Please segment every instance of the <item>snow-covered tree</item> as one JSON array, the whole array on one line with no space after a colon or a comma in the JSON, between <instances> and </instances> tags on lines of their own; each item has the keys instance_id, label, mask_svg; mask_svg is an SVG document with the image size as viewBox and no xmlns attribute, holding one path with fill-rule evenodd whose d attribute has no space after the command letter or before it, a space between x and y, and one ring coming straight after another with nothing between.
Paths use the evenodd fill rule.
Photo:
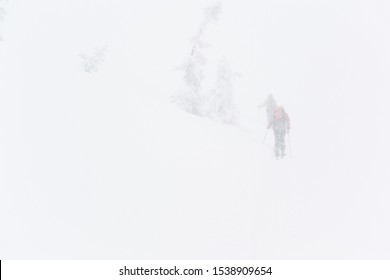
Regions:
<instances>
[{"instance_id":1,"label":"snow-covered tree","mask_svg":"<svg viewBox=\"0 0 390 280\"><path fill-rule=\"evenodd\" d=\"M220 60L218 67L218 74L216 84L211 93L207 99L207 113L208 117L221 122L228 124L234 124L236 120L238 112L237 108L234 102L233 87L234 81L240 74L233 73L229 64L224 57L223 59Z\"/></svg>"},{"instance_id":2,"label":"snow-covered tree","mask_svg":"<svg viewBox=\"0 0 390 280\"><path fill-rule=\"evenodd\" d=\"M84 66L84 70L89 73L93 73L98 71L98 69L101 65L105 58L108 46L105 47L100 49L96 48L94 48L93 53L90 55L86 54L82 54L78 55L83 59Z\"/></svg>"},{"instance_id":3,"label":"snow-covered tree","mask_svg":"<svg viewBox=\"0 0 390 280\"><path fill-rule=\"evenodd\" d=\"M204 114L204 100L201 92L202 88L202 82L204 77L202 68L206 63L206 59L201 50L211 45L204 42L203 38L208 27L212 23L217 23L220 14L222 10L222 4L218 2L208 7L204 11L204 18L196 34L191 41L191 51L188 60L181 68L184 72L184 77L185 89L181 90L178 95L174 96L173 100L176 104L187 112L201 116Z\"/></svg>"}]
</instances>

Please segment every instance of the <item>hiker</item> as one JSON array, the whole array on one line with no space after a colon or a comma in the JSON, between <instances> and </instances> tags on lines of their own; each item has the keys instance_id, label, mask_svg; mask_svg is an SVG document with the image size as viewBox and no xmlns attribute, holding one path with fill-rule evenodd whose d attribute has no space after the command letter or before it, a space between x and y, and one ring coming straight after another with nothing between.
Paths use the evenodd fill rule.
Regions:
<instances>
[{"instance_id":1,"label":"hiker","mask_svg":"<svg viewBox=\"0 0 390 280\"><path fill-rule=\"evenodd\" d=\"M285 111L283 107L279 106L274 111L274 115L273 120L269 123L268 128L268 129L272 127L274 132L275 140L275 145L274 152L277 159L280 155L282 159L285 155L285 138L286 132L289 133L290 127L290 120L288 115Z\"/></svg>"},{"instance_id":2,"label":"hiker","mask_svg":"<svg viewBox=\"0 0 390 280\"><path fill-rule=\"evenodd\" d=\"M266 110L267 114L268 126L273 121L274 117L274 112L277 106L277 104L272 94L269 94L267 98L264 102L265 103L259 104L259 109L265 106L266 106Z\"/></svg>"}]
</instances>

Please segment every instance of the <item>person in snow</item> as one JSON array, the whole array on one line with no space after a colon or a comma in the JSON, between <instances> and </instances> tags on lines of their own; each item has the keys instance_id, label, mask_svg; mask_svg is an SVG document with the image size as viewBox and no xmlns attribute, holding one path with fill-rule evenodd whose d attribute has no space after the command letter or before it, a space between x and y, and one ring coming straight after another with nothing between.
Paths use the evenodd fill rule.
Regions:
<instances>
[{"instance_id":1,"label":"person in snow","mask_svg":"<svg viewBox=\"0 0 390 280\"><path fill-rule=\"evenodd\" d=\"M279 106L274 111L274 116L272 120L268 125L268 129L273 128L273 130L275 138L275 145L274 152L277 159L280 155L282 159L285 155L285 138L286 132L289 133L290 127L290 120L288 115L284 109L283 107Z\"/></svg>"},{"instance_id":2,"label":"person in snow","mask_svg":"<svg viewBox=\"0 0 390 280\"><path fill-rule=\"evenodd\" d=\"M267 98L263 103L259 105L259 109L265 106L266 107L268 126L273 120L274 116L274 112L277 106L277 104L272 94L269 94Z\"/></svg>"}]
</instances>

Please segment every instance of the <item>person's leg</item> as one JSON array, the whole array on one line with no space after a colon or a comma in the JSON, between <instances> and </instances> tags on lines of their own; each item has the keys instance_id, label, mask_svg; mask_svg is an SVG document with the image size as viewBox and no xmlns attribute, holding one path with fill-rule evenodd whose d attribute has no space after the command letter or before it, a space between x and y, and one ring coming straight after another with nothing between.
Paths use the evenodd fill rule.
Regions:
<instances>
[{"instance_id":1,"label":"person's leg","mask_svg":"<svg viewBox=\"0 0 390 280\"><path fill-rule=\"evenodd\" d=\"M279 157L280 151L280 133L278 129L274 129L275 140L275 144L274 151L276 157Z\"/></svg>"},{"instance_id":2,"label":"person's leg","mask_svg":"<svg viewBox=\"0 0 390 280\"><path fill-rule=\"evenodd\" d=\"M281 130L280 137L280 144L279 144L281 152L281 157L284 157L285 155L285 138L286 132L284 129L282 132Z\"/></svg>"}]
</instances>

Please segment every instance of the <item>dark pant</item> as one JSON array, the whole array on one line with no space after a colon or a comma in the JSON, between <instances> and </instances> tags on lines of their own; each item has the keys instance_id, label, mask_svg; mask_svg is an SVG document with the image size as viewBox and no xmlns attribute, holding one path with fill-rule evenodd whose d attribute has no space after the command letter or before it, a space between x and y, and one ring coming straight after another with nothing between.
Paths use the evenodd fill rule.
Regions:
<instances>
[{"instance_id":1,"label":"dark pant","mask_svg":"<svg viewBox=\"0 0 390 280\"><path fill-rule=\"evenodd\" d=\"M286 129L284 128L278 127L274 127L273 132L274 130L275 140L275 147L274 149L275 155L277 158L280 154L283 157L285 154L285 141Z\"/></svg>"}]
</instances>

